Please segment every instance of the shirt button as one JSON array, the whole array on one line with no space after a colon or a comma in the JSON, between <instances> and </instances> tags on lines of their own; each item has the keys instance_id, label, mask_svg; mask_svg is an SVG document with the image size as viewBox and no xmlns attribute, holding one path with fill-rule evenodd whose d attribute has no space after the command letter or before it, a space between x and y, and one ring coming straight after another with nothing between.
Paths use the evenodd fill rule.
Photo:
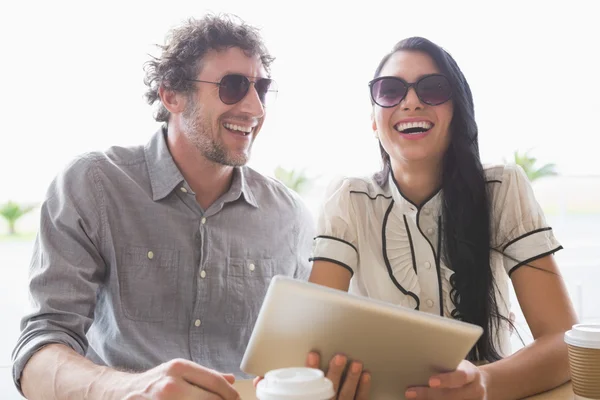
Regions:
<instances>
[{"instance_id":1,"label":"shirt button","mask_svg":"<svg viewBox=\"0 0 600 400\"><path fill-rule=\"evenodd\" d=\"M431 267L431 263L429 262L425 262L424 265L426 269L430 269Z\"/></svg>"},{"instance_id":2,"label":"shirt button","mask_svg":"<svg viewBox=\"0 0 600 400\"><path fill-rule=\"evenodd\" d=\"M196 319L194 323L195 326L198 327L202 324L201 323L200 319Z\"/></svg>"},{"instance_id":3,"label":"shirt button","mask_svg":"<svg viewBox=\"0 0 600 400\"><path fill-rule=\"evenodd\" d=\"M202 270L200 274L201 278L203 278L203 280L206 276L206 271Z\"/></svg>"},{"instance_id":4,"label":"shirt button","mask_svg":"<svg viewBox=\"0 0 600 400\"><path fill-rule=\"evenodd\" d=\"M254 271L255 269L255 265L253 264L249 264L249 269L250 271Z\"/></svg>"},{"instance_id":5,"label":"shirt button","mask_svg":"<svg viewBox=\"0 0 600 400\"><path fill-rule=\"evenodd\" d=\"M204 217L202 217L201 222L201 224L205 224L206 222L206 218Z\"/></svg>"},{"instance_id":6,"label":"shirt button","mask_svg":"<svg viewBox=\"0 0 600 400\"><path fill-rule=\"evenodd\" d=\"M435 305L434 304L433 300L429 299L426 302L427 306L430 308L431 308Z\"/></svg>"},{"instance_id":7,"label":"shirt button","mask_svg":"<svg viewBox=\"0 0 600 400\"><path fill-rule=\"evenodd\" d=\"M432 228L428 228L427 230L427 234L431 235L432 233L433 235L434 229Z\"/></svg>"},{"instance_id":8,"label":"shirt button","mask_svg":"<svg viewBox=\"0 0 600 400\"><path fill-rule=\"evenodd\" d=\"M180 188L181 192L186 193L189 191L184 187L182 187Z\"/></svg>"},{"instance_id":9,"label":"shirt button","mask_svg":"<svg viewBox=\"0 0 600 400\"><path fill-rule=\"evenodd\" d=\"M147 255L148 259L153 259L154 255L155 254L151 251L148 251Z\"/></svg>"}]
</instances>

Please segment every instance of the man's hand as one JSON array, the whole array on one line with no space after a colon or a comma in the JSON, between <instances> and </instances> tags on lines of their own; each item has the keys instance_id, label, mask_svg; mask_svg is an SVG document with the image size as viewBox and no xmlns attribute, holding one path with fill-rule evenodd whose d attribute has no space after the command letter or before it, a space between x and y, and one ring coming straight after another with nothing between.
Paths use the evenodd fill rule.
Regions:
<instances>
[{"instance_id":1,"label":"man's hand","mask_svg":"<svg viewBox=\"0 0 600 400\"><path fill-rule=\"evenodd\" d=\"M147 399L160 400L239 400L239 395L232 385L236 379L232 375L219 373L213 370L206 368L187 360L175 359L135 376L133 386L138 388L125 397L125 400L143 400Z\"/></svg>"},{"instance_id":2,"label":"man's hand","mask_svg":"<svg viewBox=\"0 0 600 400\"><path fill-rule=\"evenodd\" d=\"M369 373L363 370L362 364L357 361L353 361L348 367L345 377L342 381L344 371L348 362L347 357L341 354L337 354L331 359L325 376L332 381L335 393L337 393L336 399L341 400L368 400L371 383L371 377ZM306 363L308 367L320 369L320 355L314 351L308 354Z\"/></svg>"}]
</instances>

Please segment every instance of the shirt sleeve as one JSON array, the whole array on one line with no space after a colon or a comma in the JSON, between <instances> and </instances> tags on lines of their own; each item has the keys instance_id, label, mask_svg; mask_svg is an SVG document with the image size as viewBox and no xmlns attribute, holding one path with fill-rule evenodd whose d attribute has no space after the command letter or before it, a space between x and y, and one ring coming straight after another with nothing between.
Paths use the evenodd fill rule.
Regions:
<instances>
[{"instance_id":1,"label":"shirt sleeve","mask_svg":"<svg viewBox=\"0 0 600 400\"><path fill-rule=\"evenodd\" d=\"M522 168L517 165L507 165L504 169L501 183L494 196L492 204L494 219L493 223L494 231L492 235L494 249L502 253L506 272L510 275L518 268L530 262L560 250L562 247L554 236L552 228L548 226L543 212L535 197L534 193L528 178Z\"/></svg>"},{"instance_id":2,"label":"shirt sleeve","mask_svg":"<svg viewBox=\"0 0 600 400\"><path fill-rule=\"evenodd\" d=\"M354 273L359 265L357 231L350 196L350 181L345 179L331 185L327 193L319 214L317 225L317 234L313 243L313 256L310 260L317 261L321 260L332 262Z\"/></svg>"},{"instance_id":3,"label":"shirt sleeve","mask_svg":"<svg viewBox=\"0 0 600 400\"><path fill-rule=\"evenodd\" d=\"M91 158L82 157L71 164L51 183L45 200L42 204L39 231L34 245L29 274L30 309L21 322L21 333L12 354L13 364L13 378L17 389L21 391L20 380L23 369L33 354L46 345L53 343L65 344L84 357L88 346L86 334L93 320L97 291L106 267L99 251L102 205Z\"/></svg>"}]
</instances>

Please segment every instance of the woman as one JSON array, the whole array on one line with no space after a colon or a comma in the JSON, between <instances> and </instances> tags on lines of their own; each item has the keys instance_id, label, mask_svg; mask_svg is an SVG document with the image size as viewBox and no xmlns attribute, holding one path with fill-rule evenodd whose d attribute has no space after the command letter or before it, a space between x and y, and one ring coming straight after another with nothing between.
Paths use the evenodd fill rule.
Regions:
<instances>
[{"instance_id":1,"label":"woman","mask_svg":"<svg viewBox=\"0 0 600 400\"><path fill-rule=\"evenodd\" d=\"M562 336L577 320L553 256L561 248L547 224L525 174L516 166L482 166L479 156L478 133L470 88L454 59L445 51L426 39L416 37L403 40L381 62L369 86L373 105L372 126L380 145L384 169L371 178L348 178L334 186L323 207L314 246L314 262L310 281L427 312L476 324L484 328L484 334L456 371L431 377L428 387L407 388L406 398L520 398L558 386L569 379L567 352ZM509 277L535 340L521 351L510 356ZM517 106L526 107L525 101Z\"/></svg>"}]
</instances>

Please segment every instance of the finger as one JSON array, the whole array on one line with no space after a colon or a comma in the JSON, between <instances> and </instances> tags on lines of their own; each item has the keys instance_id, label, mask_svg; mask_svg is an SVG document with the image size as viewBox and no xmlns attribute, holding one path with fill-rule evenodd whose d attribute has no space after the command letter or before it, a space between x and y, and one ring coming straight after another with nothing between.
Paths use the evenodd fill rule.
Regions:
<instances>
[{"instance_id":1,"label":"finger","mask_svg":"<svg viewBox=\"0 0 600 400\"><path fill-rule=\"evenodd\" d=\"M431 377L428 383L431 388L460 388L476 380L480 373L479 368L468 362L462 362L455 371L441 374Z\"/></svg>"},{"instance_id":2,"label":"finger","mask_svg":"<svg viewBox=\"0 0 600 400\"><path fill-rule=\"evenodd\" d=\"M192 399L213 400L218 400L221 398L217 395L209 392L187 381L180 377L169 376L163 378L160 384L159 391L152 394L152 397L158 396L162 398Z\"/></svg>"},{"instance_id":3,"label":"finger","mask_svg":"<svg viewBox=\"0 0 600 400\"><path fill-rule=\"evenodd\" d=\"M306 362L306 366L310 368L320 369L320 354L316 352L310 352L307 356Z\"/></svg>"},{"instance_id":4,"label":"finger","mask_svg":"<svg viewBox=\"0 0 600 400\"><path fill-rule=\"evenodd\" d=\"M339 400L350 400L354 399L356 394L359 382L360 377L362 372L362 364L356 361L351 363L347 373L341 387L338 397Z\"/></svg>"},{"instance_id":5,"label":"finger","mask_svg":"<svg viewBox=\"0 0 600 400\"><path fill-rule=\"evenodd\" d=\"M334 388L334 392L337 393L340 387L341 378L347 362L346 356L338 354L333 357L329 363L327 374L327 378L331 380Z\"/></svg>"},{"instance_id":6,"label":"finger","mask_svg":"<svg viewBox=\"0 0 600 400\"><path fill-rule=\"evenodd\" d=\"M262 376L258 376L253 379L253 384L254 388L256 388L258 384L263 378Z\"/></svg>"},{"instance_id":7,"label":"finger","mask_svg":"<svg viewBox=\"0 0 600 400\"><path fill-rule=\"evenodd\" d=\"M453 397L457 394L460 395L460 389L437 389L426 387L413 387L408 389L405 393L406 399L415 400L452 400L456 399L465 400L460 397Z\"/></svg>"},{"instance_id":8,"label":"finger","mask_svg":"<svg viewBox=\"0 0 600 400\"><path fill-rule=\"evenodd\" d=\"M355 400L368 400L370 395L371 383L371 376L369 372L363 372L360 379L357 392L356 393Z\"/></svg>"},{"instance_id":9,"label":"finger","mask_svg":"<svg viewBox=\"0 0 600 400\"><path fill-rule=\"evenodd\" d=\"M229 384L234 384L236 379L234 375L232 374L222 374L222 375Z\"/></svg>"},{"instance_id":10,"label":"finger","mask_svg":"<svg viewBox=\"0 0 600 400\"><path fill-rule=\"evenodd\" d=\"M196 388L197 391L193 393L193 395L189 397L190 399L199 400L222 400L222 398L218 395L214 393L205 390L201 388Z\"/></svg>"},{"instance_id":11,"label":"finger","mask_svg":"<svg viewBox=\"0 0 600 400\"><path fill-rule=\"evenodd\" d=\"M180 371L173 371L176 372L180 372L180 376L188 382L215 394L226 400L235 400L240 396L233 387L226 379L223 375L213 370L206 368L194 363L190 362L183 365L183 367L179 367Z\"/></svg>"},{"instance_id":12,"label":"finger","mask_svg":"<svg viewBox=\"0 0 600 400\"><path fill-rule=\"evenodd\" d=\"M482 385L478 382L474 382L462 387L453 389L445 388L413 387L408 389L405 393L405 398L412 400L470 400L483 399L485 396L485 391Z\"/></svg>"},{"instance_id":13,"label":"finger","mask_svg":"<svg viewBox=\"0 0 600 400\"><path fill-rule=\"evenodd\" d=\"M420 400L429 400L434 398L430 396L430 393L431 389L426 387L410 387L412 388L408 388L405 392L405 398L413 400L413 399Z\"/></svg>"}]
</instances>

